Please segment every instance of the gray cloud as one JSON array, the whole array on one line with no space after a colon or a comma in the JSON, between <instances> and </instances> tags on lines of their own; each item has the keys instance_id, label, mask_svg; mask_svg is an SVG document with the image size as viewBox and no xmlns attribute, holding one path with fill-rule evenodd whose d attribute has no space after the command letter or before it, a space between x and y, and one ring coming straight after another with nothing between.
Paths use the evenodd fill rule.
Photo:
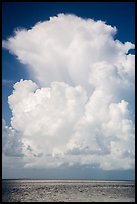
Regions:
<instances>
[{"instance_id":1,"label":"gray cloud","mask_svg":"<svg viewBox=\"0 0 137 204\"><path fill-rule=\"evenodd\" d=\"M2 120L2 142L3 152L6 156L11 157L22 157L23 155L22 151L22 147L23 143L22 145L20 134L13 129L12 128L8 128L8 126L6 126L6 124L4 120Z\"/></svg>"}]
</instances>

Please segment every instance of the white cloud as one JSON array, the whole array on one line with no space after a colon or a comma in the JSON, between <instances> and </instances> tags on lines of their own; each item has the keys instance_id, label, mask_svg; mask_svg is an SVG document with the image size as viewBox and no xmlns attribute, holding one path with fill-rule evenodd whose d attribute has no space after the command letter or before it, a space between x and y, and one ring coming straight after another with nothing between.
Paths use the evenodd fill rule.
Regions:
<instances>
[{"instance_id":1,"label":"white cloud","mask_svg":"<svg viewBox=\"0 0 137 204\"><path fill-rule=\"evenodd\" d=\"M134 70L135 68L134 55L128 54L128 50L134 48L133 44L129 42L123 43L113 38L116 33L116 29L101 21L94 21L91 19L83 19L73 15L68 15L60 14L56 17L52 17L49 21L40 22L29 30L17 30L14 37L10 37L7 41L3 41L3 47L9 50L12 54L16 55L20 62L27 65L32 78L36 83L30 80L22 80L14 85L14 90L12 94L8 99L10 107L12 111L11 126L14 131L18 131L21 135L23 158L24 165L27 167L45 168L63 165L86 164L109 170L110 169L127 169L134 168L134 125L132 113L133 108L131 104L134 99Z\"/></svg>"},{"instance_id":2,"label":"white cloud","mask_svg":"<svg viewBox=\"0 0 137 204\"><path fill-rule=\"evenodd\" d=\"M49 86L52 81L64 81L71 85L75 85L79 84L87 88L88 86L91 89L88 78L89 77L89 73L95 63L106 61L106 62L116 66L120 63L126 63L126 57L125 53L130 49L134 48L134 44L127 42L124 44L117 40L113 40L113 36L116 32L116 28L106 24L101 21L94 21L90 19L86 20L72 15L59 14L57 17L53 17L48 21L36 24L32 29L26 30L17 30L14 37L10 37L7 41L3 41L3 47L7 48L11 53L15 54L20 61L25 64L29 65L29 70L32 74L33 78L42 86ZM130 67L129 70L123 66L123 75L126 71L130 75ZM118 71L120 72L120 70L116 70L116 67L113 67L113 72Z\"/></svg>"},{"instance_id":3,"label":"white cloud","mask_svg":"<svg viewBox=\"0 0 137 204\"><path fill-rule=\"evenodd\" d=\"M12 110L13 116L11 123L12 127L24 135L24 141L27 140L35 141L37 145L37 149L45 149L45 154L52 154L55 147L65 148L65 144L68 142L69 138L73 131L73 129L79 118L83 115L84 109L84 105L87 99L87 97L84 89L79 86L75 87L72 87L62 82L54 82L51 84L51 88L44 88L35 90L30 88L29 86L36 87L36 84L32 82L27 80L21 81L14 85L15 89L13 93L9 98L9 104Z\"/></svg>"},{"instance_id":4,"label":"white cloud","mask_svg":"<svg viewBox=\"0 0 137 204\"><path fill-rule=\"evenodd\" d=\"M4 120L2 120L2 141L3 153L7 156L12 157L16 156L14 157L19 157L23 156L22 149L22 144L20 134L16 132L16 130L10 127L10 129L7 125L6 127L6 124Z\"/></svg>"}]
</instances>

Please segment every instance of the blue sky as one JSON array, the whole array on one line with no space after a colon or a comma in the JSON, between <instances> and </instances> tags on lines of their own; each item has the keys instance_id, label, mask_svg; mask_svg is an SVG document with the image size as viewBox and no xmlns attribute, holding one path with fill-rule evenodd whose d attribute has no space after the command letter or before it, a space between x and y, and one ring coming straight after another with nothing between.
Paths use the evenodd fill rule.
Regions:
<instances>
[{"instance_id":1,"label":"blue sky","mask_svg":"<svg viewBox=\"0 0 137 204\"><path fill-rule=\"evenodd\" d=\"M33 27L37 22L42 21L48 21L50 16L55 16L60 13L69 14L74 14L80 17L85 19L90 18L94 20L101 20L106 22L106 24L117 27L118 31L115 37L116 38L123 43L127 41L134 43L135 41L135 6L133 2L96 2L59 2L26 2L10 3L4 2L2 5L2 39L5 40L14 34L14 30L17 28L22 28L29 29ZM8 96L12 94L13 88L13 84L21 79L32 80L32 75L28 71L26 66L20 63L20 61L16 59L15 55L11 55L8 50L2 48L2 77L3 81L2 86L2 116L6 122L9 127L12 114L9 108L8 101ZM114 171L105 174L103 170L102 178L117 178L118 174ZM127 170L124 175L126 176L121 176L122 180L126 178L130 179L134 178L134 170L129 170L129 175ZM96 175L95 170L88 168L86 178L91 178L91 173L93 170L95 177L101 178ZM18 177L22 176L27 177L27 174L24 170L25 173L17 169ZM3 177L8 177L10 169L6 169ZM74 176L78 167L72 169L72 173ZM52 177L54 174L47 173L48 177ZM130 50L129 53L134 54L134 50ZM59 173L55 173L55 176L59 175ZM79 173L81 178L82 173ZM68 172L66 176L70 173ZM9 176L12 177L12 175Z\"/></svg>"}]
</instances>

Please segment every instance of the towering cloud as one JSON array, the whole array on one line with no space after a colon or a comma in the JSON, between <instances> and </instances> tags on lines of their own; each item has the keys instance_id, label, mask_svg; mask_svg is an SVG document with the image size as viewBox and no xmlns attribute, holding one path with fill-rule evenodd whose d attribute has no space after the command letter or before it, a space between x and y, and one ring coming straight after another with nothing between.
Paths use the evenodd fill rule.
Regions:
<instances>
[{"instance_id":1,"label":"towering cloud","mask_svg":"<svg viewBox=\"0 0 137 204\"><path fill-rule=\"evenodd\" d=\"M133 105L134 97L134 71L135 67L134 60L134 55L128 53L129 50L134 48L134 44L129 42L123 43L113 38L116 33L116 28L109 25L101 21L95 21L91 19L83 19L73 15L68 15L60 14L56 17L52 17L47 21L38 23L29 30L16 30L15 35L3 42L3 47L7 49L18 58L20 62L27 66L33 80L21 80L14 85L14 90L12 94L8 99L12 113L11 124L11 128L20 135L21 143L21 148L17 149L19 155L23 155L23 163L25 167L31 167L42 168L54 167L66 164L69 165L79 164L96 166L103 169L127 169L134 168L134 109ZM4 154L8 156L7 153L8 149L3 148ZM6 144L10 149L10 143Z\"/></svg>"}]
</instances>

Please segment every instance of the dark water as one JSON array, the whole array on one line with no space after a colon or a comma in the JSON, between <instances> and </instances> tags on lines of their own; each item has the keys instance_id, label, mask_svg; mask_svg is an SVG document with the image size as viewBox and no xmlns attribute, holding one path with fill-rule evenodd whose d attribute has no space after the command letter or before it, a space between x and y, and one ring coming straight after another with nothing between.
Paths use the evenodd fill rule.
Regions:
<instances>
[{"instance_id":1,"label":"dark water","mask_svg":"<svg viewBox=\"0 0 137 204\"><path fill-rule=\"evenodd\" d=\"M2 201L5 202L135 202L135 187L134 182L130 181L100 181L80 180L2 180Z\"/></svg>"}]
</instances>

